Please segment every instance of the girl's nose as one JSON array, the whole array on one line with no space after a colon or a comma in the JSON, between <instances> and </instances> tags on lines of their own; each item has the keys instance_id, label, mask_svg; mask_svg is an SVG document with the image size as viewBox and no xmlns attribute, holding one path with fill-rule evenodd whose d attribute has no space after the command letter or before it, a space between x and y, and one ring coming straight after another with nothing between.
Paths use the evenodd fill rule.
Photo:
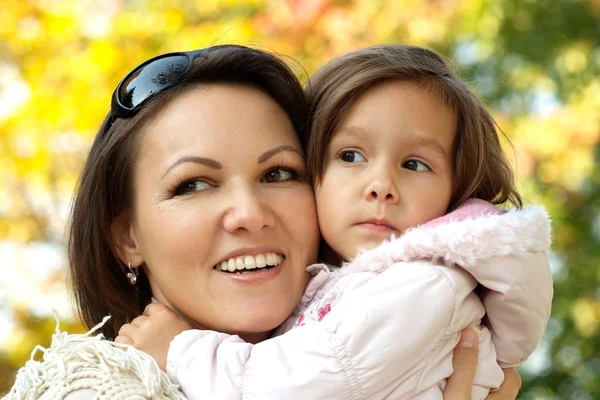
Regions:
<instances>
[{"instance_id":1,"label":"girl's nose","mask_svg":"<svg viewBox=\"0 0 600 400\"><path fill-rule=\"evenodd\" d=\"M368 201L378 201L386 203L396 203L399 197L398 192L394 183L390 176L380 176L371 181L367 186L364 193L365 197Z\"/></svg>"}]
</instances>

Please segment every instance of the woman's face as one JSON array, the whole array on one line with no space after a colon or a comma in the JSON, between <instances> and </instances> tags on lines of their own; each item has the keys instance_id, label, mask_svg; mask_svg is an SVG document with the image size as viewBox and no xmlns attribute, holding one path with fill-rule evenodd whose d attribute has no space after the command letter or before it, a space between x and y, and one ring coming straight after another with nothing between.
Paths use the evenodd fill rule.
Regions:
<instances>
[{"instance_id":1,"label":"woman's face","mask_svg":"<svg viewBox=\"0 0 600 400\"><path fill-rule=\"evenodd\" d=\"M140 150L134 173L135 203L129 234L139 257L134 265L144 263L155 298L198 326L218 331L238 334L250 341L263 340L267 333L281 324L299 302L309 278L304 268L316 260L319 237L313 192L306 180L305 162L299 141L287 115L270 97L255 88L239 85L213 84L195 88L178 96L141 132Z\"/></svg>"}]
</instances>

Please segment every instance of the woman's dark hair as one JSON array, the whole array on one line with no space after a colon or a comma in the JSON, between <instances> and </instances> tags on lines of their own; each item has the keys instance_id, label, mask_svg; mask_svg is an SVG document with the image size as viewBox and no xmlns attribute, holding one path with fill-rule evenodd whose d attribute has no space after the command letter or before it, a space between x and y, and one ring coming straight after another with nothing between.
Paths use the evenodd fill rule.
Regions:
<instances>
[{"instance_id":1,"label":"woman's dark hair","mask_svg":"<svg viewBox=\"0 0 600 400\"><path fill-rule=\"evenodd\" d=\"M422 47L399 45L379 45L353 51L332 60L311 76L305 90L310 106L309 120L310 124L307 148L308 168L316 185L322 179L328 147L340 124L358 97L371 87L379 83L392 80L412 81L435 94L458 115L458 124L453 149L453 189L448 211L452 210L469 198L476 197L496 204L511 203L518 207L522 207L522 201L515 185L514 172L501 146L499 131L503 134L486 108L484 104L452 70L448 64L438 53Z\"/></svg>"},{"instance_id":2,"label":"woman's dark hair","mask_svg":"<svg viewBox=\"0 0 600 400\"><path fill-rule=\"evenodd\" d=\"M264 51L241 46L226 45L212 47L201 57L197 57L186 73L179 77L173 86L156 94L142 106L138 113L127 119L116 118L109 113L96 136L81 174L74 198L69 230L68 251L72 289L80 316L88 328L95 326L107 315L113 316L100 330L107 338L114 339L118 334L120 327L142 313L143 309L151 300L151 292L149 283L141 268L136 287L131 286L126 277L127 268L115 253L111 228L114 221L125 216L132 210L134 197L133 171L139 149L140 132L173 98L194 87L219 83L250 85L269 95L288 115L303 146L304 145L308 106L300 83L289 67L277 57Z\"/></svg>"}]
</instances>

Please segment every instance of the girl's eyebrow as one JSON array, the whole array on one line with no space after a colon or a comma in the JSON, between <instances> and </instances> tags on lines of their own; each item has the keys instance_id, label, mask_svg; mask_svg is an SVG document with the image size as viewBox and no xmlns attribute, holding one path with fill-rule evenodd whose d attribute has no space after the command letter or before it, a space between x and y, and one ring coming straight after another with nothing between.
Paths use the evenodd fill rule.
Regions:
<instances>
[{"instance_id":1,"label":"girl's eyebrow","mask_svg":"<svg viewBox=\"0 0 600 400\"><path fill-rule=\"evenodd\" d=\"M345 126L347 127L342 127L337 131L332 139L335 139L335 137L341 134L352 136L359 138L368 138L369 136L369 131L365 128L361 126Z\"/></svg>"},{"instance_id":2,"label":"girl's eyebrow","mask_svg":"<svg viewBox=\"0 0 600 400\"><path fill-rule=\"evenodd\" d=\"M408 134L410 138L408 140L410 144L418 146L427 147L431 149L439 154L445 158L448 156L444 148L438 141L433 138L426 137L419 135ZM361 126L348 126L340 128L332 139L332 143L338 135L342 134L355 137L361 139L369 139L369 131L365 128Z\"/></svg>"},{"instance_id":3,"label":"girl's eyebrow","mask_svg":"<svg viewBox=\"0 0 600 400\"><path fill-rule=\"evenodd\" d=\"M445 158L447 157L446 151L445 150L441 144L436 140L432 138L422 137L423 136L419 136L413 139L414 144L418 146L427 147L438 153Z\"/></svg>"}]
</instances>

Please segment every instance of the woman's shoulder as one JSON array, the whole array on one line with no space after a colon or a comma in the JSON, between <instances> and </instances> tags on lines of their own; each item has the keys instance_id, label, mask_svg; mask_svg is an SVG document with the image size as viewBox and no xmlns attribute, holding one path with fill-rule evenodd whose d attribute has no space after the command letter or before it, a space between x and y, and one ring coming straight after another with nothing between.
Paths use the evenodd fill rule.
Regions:
<instances>
[{"instance_id":1,"label":"woman's shoulder","mask_svg":"<svg viewBox=\"0 0 600 400\"><path fill-rule=\"evenodd\" d=\"M34 398L51 399L82 399L94 395L101 399L122 399L132 397L152 399L186 399L177 387L170 382L168 377L158 366L151 356L130 346L117 344L93 333L107 321L107 316L104 321L86 334L69 334L61 331L57 328L52 337L51 345L47 348L36 346L29 361L18 371L14 385L3 400ZM37 352L42 352L41 360L36 360Z\"/></svg>"}]
</instances>

